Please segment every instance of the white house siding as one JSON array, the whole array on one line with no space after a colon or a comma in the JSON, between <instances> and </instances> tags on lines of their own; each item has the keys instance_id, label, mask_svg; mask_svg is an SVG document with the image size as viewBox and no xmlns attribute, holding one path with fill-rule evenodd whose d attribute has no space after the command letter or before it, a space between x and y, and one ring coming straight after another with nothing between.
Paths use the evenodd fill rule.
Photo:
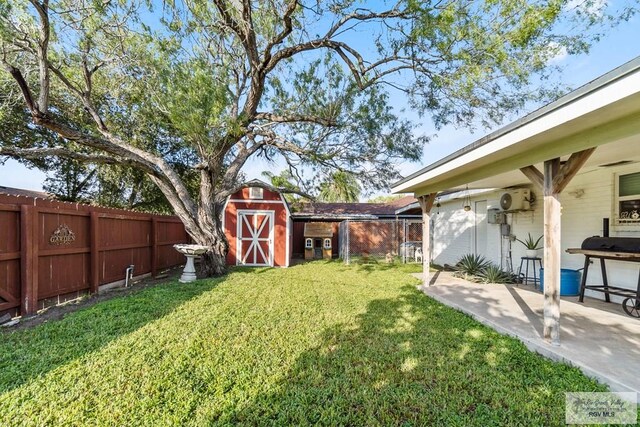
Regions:
<instances>
[{"instance_id":1,"label":"white house siding","mask_svg":"<svg viewBox=\"0 0 640 427\"><path fill-rule=\"evenodd\" d=\"M563 250L570 247L579 247L586 237L602 234L602 218L613 218L614 194L614 173L631 173L640 171L640 165L636 164L622 167L605 168L578 174L561 194L562 212L562 268L578 269L583 267L585 258L581 255L570 255ZM462 208L463 202L461 198L442 202L440 208L434 207L432 212L433 250L432 254L434 262L441 265L448 264L453 265L465 254L473 253L474 225L474 212L465 212ZM536 238L543 234L543 203L541 191L531 187L536 199L532 210L508 214L507 219L511 226L511 233L524 241L529 232ZM639 264L611 261L607 260L607 271L610 285L636 289L638 278ZM487 250L481 254L496 264L501 264L501 240L504 253L508 252L508 242L500 237L500 225L487 224ZM471 197L471 205L475 207L475 201L487 200L487 209L499 208L499 199L504 189ZM610 236L640 237L640 226L616 227L612 219L610 229ZM514 272L519 268L521 257L525 255L525 248L518 242L512 242L511 247ZM595 260L589 269L588 284L602 284L599 261ZM587 295L602 298L603 294L589 291ZM622 298L611 297L617 302ZM506 268L504 256L502 262Z\"/></svg>"},{"instance_id":2,"label":"white house siding","mask_svg":"<svg viewBox=\"0 0 640 427\"><path fill-rule=\"evenodd\" d=\"M434 262L441 265L448 264L455 264L461 256L472 251L472 235L474 224L472 212L466 212L461 207L461 201L454 200L448 203L442 203L440 207L433 207L432 213L435 209L435 215L432 215L433 220L431 229L433 233L432 258Z\"/></svg>"}]
</instances>

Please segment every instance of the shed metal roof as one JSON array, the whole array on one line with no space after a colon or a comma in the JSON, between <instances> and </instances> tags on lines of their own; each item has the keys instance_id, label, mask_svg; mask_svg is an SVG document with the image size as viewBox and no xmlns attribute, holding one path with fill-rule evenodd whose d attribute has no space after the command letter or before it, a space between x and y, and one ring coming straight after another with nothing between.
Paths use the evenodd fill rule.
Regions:
<instances>
[{"instance_id":1,"label":"shed metal roof","mask_svg":"<svg viewBox=\"0 0 640 427\"><path fill-rule=\"evenodd\" d=\"M385 203L321 203L315 202L303 204L300 211L293 214L294 217L331 218L375 218L381 216L394 216L399 208L410 205L418 201L412 196L407 196Z\"/></svg>"}]
</instances>

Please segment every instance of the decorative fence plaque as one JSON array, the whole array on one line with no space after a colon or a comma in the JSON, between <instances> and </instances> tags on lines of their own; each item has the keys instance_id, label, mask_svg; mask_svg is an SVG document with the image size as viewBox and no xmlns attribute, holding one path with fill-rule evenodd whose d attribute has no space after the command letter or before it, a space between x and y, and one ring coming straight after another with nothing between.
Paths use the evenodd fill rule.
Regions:
<instances>
[{"instance_id":1,"label":"decorative fence plaque","mask_svg":"<svg viewBox=\"0 0 640 427\"><path fill-rule=\"evenodd\" d=\"M67 245L75 241L75 235L71 229L65 224L61 224L52 234L49 239L49 243L53 245Z\"/></svg>"}]
</instances>

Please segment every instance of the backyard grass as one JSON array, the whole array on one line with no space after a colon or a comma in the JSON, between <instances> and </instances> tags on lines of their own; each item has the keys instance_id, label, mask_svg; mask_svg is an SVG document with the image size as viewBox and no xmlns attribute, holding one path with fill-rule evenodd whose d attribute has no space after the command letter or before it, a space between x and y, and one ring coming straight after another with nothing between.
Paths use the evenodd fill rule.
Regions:
<instances>
[{"instance_id":1,"label":"backyard grass","mask_svg":"<svg viewBox=\"0 0 640 427\"><path fill-rule=\"evenodd\" d=\"M565 391L602 391L606 388L583 376L577 369L549 361L532 353L516 340L500 335L471 319L424 296L414 287L418 282L408 274L416 266L352 265L321 261L283 269L237 269L223 279L201 281L190 284L168 283L127 296L106 301L33 328L0 335L0 426L44 425L311 425L524 425L564 425Z\"/></svg>"}]
</instances>

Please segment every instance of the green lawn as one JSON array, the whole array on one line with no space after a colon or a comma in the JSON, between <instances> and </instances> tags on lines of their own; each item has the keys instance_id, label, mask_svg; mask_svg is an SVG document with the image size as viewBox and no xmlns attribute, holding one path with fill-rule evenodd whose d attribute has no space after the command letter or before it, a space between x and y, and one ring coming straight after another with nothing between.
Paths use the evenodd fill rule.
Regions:
<instances>
[{"instance_id":1,"label":"green lawn","mask_svg":"<svg viewBox=\"0 0 640 427\"><path fill-rule=\"evenodd\" d=\"M183 284L169 283L101 303L29 330L0 334L0 425L7 425L235 425L461 425L564 425L564 392L606 390L579 371L532 354L516 340L499 335L475 321L424 296L414 287L418 282L407 273L417 266L351 265L321 261L285 269L239 269L222 279Z\"/></svg>"}]
</instances>

